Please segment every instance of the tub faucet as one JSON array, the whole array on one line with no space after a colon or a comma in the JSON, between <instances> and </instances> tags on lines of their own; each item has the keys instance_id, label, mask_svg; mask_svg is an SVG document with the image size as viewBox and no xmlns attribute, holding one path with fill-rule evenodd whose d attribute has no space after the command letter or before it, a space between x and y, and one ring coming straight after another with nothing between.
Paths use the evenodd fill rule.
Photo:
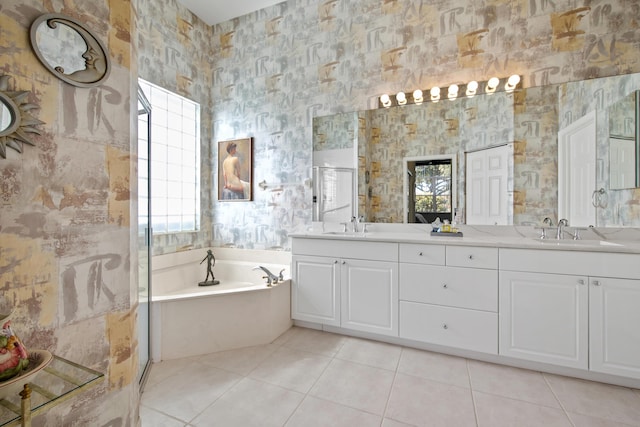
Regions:
<instances>
[{"instance_id":1,"label":"tub faucet","mask_svg":"<svg viewBox=\"0 0 640 427\"><path fill-rule=\"evenodd\" d=\"M267 279L267 285L270 286L273 284L277 284L279 281L283 281L284 279L283 275L284 269L282 269L279 273L279 275L276 275L269 271L266 267L262 266L257 266L252 269L255 270L261 270L267 275L262 277L266 279Z\"/></svg>"}]
</instances>

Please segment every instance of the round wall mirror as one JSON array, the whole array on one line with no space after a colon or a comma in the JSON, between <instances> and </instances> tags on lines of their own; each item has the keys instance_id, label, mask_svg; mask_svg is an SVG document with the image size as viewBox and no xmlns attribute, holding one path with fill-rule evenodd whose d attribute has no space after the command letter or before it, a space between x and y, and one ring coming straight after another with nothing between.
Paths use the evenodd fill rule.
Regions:
<instances>
[{"instance_id":1,"label":"round wall mirror","mask_svg":"<svg viewBox=\"0 0 640 427\"><path fill-rule=\"evenodd\" d=\"M58 14L46 14L38 18L33 22L30 32L31 45L38 58L48 70L62 80L75 86L88 87L99 85L108 77L110 70L110 63L107 50L100 40L80 22L72 18Z\"/></svg>"},{"instance_id":2,"label":"round wall mirror","mask_svg":"<svg viewBox=\"0 0 640 427\"><path fill-rule=\"evenodd\" d=\"M30 111L38 106L28 102L29 91L9 91L9 76L4 75L0 75L0 158L6 158L6 153L7 147L11 148L20 153L22 153L23 144L35 145L30 136L32 134L40 134L40 132L35 126L44 123L31 115Z\"/></svg>"}]
</instances>

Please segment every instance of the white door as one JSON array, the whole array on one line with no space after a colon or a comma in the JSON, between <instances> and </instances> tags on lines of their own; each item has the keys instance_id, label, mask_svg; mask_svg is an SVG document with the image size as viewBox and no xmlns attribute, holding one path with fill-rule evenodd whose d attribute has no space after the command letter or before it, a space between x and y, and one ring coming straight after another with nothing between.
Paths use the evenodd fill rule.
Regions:
<instances>
[{"instance_id":1,"label":"white door","mask_svg":"<svg viewBox=\"0 0 640 427\"><path fill-rule=\"evenodd\" d=\"M467 211L466 222L470 224L505 225L509 223L509 194L508 189L509 167L509 159L513 148L506 145L467 153L466 158L466 207Z\"/></svg>"},{"instance_id":2,"label":"white door","mask_svg":"<svg viewBox=\"0 0 640 427\"><path fill-rule=\"evenodd\" d=\"M558 132L558 218L566 218L571 226L583 226L596 225L596 209L591 198L596 188L596 114L594 110Z\"/></svg>"},{"instance_id":3,"label":"white door","mask_svg":"<svg viewBox=\"0 0 640 427\"><path fill-rule=\"evenodd\" d=\"M340 326L340 290L339 263L337 259L327 257L293 256L292 319L314 322L336 326Z\"/></svg>"},{"instance_id":4,"label":"white door","mask_svg":"<svg viewBox=\"0 0 640 427\"><path fill-rule=\"evenodd\" d=\"M640 304L640 280L604 278L590 278L590 285L590 369L594 371L640 379Z\"/></svg>"},{"instance_id":5,"label":"white door","mask_svg":"<svg viewBox=\"0 0 640 427\"><path fill-rule=\"evenodd\" d=\"M588 289L586 277L563 275L502 271L499 277L499 304L500 354L523 359L582 369L588 369Z\"/></svg>"},{"instance_id":6,"label":"white door","mask_svg":"<svg viewBox=\"0 0 640 427\"><path fill-rule=\"evenodd\" d=\"M394 336L398 336L398 280L397 263L389 262L356 260L352 259L344 259L341 266L342 310L342 327L362 331Z\"/></svg>"}]
</instances>

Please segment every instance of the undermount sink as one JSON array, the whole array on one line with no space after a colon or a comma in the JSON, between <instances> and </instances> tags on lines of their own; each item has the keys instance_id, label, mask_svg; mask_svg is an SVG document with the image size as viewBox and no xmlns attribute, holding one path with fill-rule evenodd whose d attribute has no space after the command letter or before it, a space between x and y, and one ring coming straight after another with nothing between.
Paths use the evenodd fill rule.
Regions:
<instances>
[{"instance_id":1,"label":"undermount sink","mask_svg":"<svg viewBox=\"0 0 640 427\"><path fill-rule=\"evenodd\" d=\"M546 245L557 245L580 246L585 246L592 247L605 246L618 247L623 246L622 244L601 240L583 240L561 239L535 239L540 243Z\"/></svg>"},{"instance_id":2,"label":"undermount sink","mask_svg":"<svg viewBox=\"0 0 640 427\"><path fill-rule=\"evenodd\" d=\"M324 232L321 234L326 235L333 235L338 236L351 237L364 236L364 234L360 232L352 232L334 231L330 231L328 232Z\"/></svg>"}]
</instances>

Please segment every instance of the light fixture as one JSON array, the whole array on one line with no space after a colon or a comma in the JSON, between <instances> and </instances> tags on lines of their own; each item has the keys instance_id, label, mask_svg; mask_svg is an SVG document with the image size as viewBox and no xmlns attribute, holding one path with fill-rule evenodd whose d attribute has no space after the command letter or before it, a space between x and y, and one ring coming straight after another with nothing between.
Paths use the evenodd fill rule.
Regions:
<instances>
[{"instance_id":1,"label":"light fixture","mask_svg":"<svg viewBox=\"0 0 640 427\"><path fill-rule=\"evenodd\" d=\"M407 99L405 93L403 92L399 92L396 94L396 98L398 105L404 105L407 103Z\"/></svg>"},{"instance_id":2,"label":"light fixture","mask_svg":"<svg viewBox=\"0 0 640 427\"><path fill-rule=\"evenodd\" d=\"M431 100L434 102L437 102L440 98L440 88L438 87L432 87L430 91Z\"/></svg>"},{"instance_id":3,"label":"light fixture","mask_svg":"<svg viewBox=\"0 0 640 427\"><path fill-rule=\"evenodd\" d=\"M413 97L414 103L419 105L420 104L422 103L424 99L422 90L418 89L413 92Z\"/></svg>"},{"instance_id":4,"label":"light fixture","mask_svg":"<svg viewBox=\"0 0 640 427\"><path fill-rule=\"evenodd\" d=\"M476 81L471 81L467 84L466 89L466 96L470 98L476 95L478 87L478 82Z\"/></svg>"},{"instance_id":5,"label":"light fixture","mask_svg":"<svg viewBox=\"0 0 640 427\"><path fill-rule=\"evenodd\" d=\"M500 80L496 77L491 77L487 83L487 85L485 91L486 93L490 94L495 92L500 82Z\"/></svg>"},{"instance_id":6,"label":"light fixture","mask_svg":"<svg viewBox=\"0 0 640 427\"><path fill-rule=\"evenodd\" d=\"M459 88L457 84L453 84L449 86L447 95L448 99L452 101L456 99L458 95Z\"/></svg>"},{"instance_id":7,"label":"light fixture","mask_svg":"<svg viewBox=\"0 0 640 427\"><path fill-rule=\"evenodd\" d=\"M383 106L383 107L387 108L391 106L391 100L389 95L387 94L382 94L384 95L380 96L380 101Z\"/></svg>"},{"instance_id":8,"label":"light fixture","mask_svg":"<svg viewBox=\"0 0 640 427\"><path fill-rule=\"evenodd\" d=\"M520 81L520 76L514 74L509 77L506 84L505 85L505 91L508 92L512 92Z\"/></svg>"}]
</instances>

